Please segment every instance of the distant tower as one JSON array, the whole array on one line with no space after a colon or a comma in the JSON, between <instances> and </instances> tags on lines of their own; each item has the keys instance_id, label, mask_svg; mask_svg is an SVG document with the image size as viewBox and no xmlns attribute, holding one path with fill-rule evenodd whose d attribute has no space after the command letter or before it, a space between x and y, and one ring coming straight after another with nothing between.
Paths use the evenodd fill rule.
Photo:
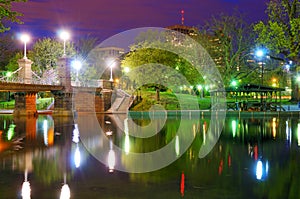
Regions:
<instances>
[{"instance_id":1,"label":"distant tower","mask_svg":"<svg viewBox=\"0 0 300 199\"><path fill-rule=\"evenodd\" d=\"M181 10L181 24L184 25L184 10Z\"/></svg>"}]
</instances>

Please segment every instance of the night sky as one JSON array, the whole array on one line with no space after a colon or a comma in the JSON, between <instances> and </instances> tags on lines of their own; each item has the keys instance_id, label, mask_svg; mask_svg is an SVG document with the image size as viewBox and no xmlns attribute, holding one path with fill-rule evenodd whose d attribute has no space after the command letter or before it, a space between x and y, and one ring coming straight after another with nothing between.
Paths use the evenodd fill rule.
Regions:
<instances>
[{"instance_id":1,"label":"night sky","mask_svg":"<svg viewBox=\"0 0 300 199\"><path fill-rule=\"evenodd\" d=\"M185 25L194 26L199 26L203 25L205 21L209 20L212 15L217 15L220 13L230 14L236 8L247 16L248 22L255 22L266 17L265 10L267 0L146 0L54 0L29 0L25 3L17 3L13 5L14 9L25 14L21 19L25 23L21 25L13 24L12 29L13 32L27 32L35 39L48 36L54 37L59 29L64 28L69 29L75 39L76 38L89 34L97 36L101 41L113 35L129 29L141 27L164 27L181 23L181 16L180 12L183 8L185 12Z\"/></svg>"}]
</instances>

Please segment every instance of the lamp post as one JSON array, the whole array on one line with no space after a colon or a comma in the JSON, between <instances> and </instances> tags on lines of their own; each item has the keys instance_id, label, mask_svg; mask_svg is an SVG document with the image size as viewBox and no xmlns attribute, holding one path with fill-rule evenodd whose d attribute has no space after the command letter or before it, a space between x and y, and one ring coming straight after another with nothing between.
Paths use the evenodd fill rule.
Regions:
<instances>
[{"instance_id":1,"label":"lamp post","mask_svg":"<svg viewBox=\"0 0 300 199\"><path fill-rule=\"evenodd\" d=\"M23 59L27 59L26 52L26 46L27 42L31 39L30 38L28 34L22 34L20 40L21 38L21 40L24 44L24 55Z\"/></svg>"},{"instance_id":2,"label":"lamp post","mask_svg":"<svg viewBox=\"0 0 300 199\"><path fill-rule=\"evenodd\" d=\"M264 64L263 60L266 54L265 50L266 52L266 50L262 48L263 49L258 49L255 51L255 55L258 60L260 61L261 65L261 85L263 85L264 79Z\"/></svg>"},{"instance_id":3,"label":"lamp post","mask_svg":"<svg viewBox=\"0 0 300 199\"><path fill-rule=\"evenodd\" d=\"M60 37L63 41L63 56L66 56L66 42L70 37L70 36L69 32L65 31L61 31L59 35Z\"/></svg>"},{"instance_id":4,"label":"lamp post","mask_svg":"<svg viewBox=\"0 0 300 199\"><path fill-rule=\"evenodd\" d=\"M82 64L79 60L75 60L73 61L72 62L72 66L76 71L76 86L79 86L79 70L81 69L82 65Z\"/></svg>"},{"instance_id":5,"label":"lamp post","mask_svg":"<svg viewBox=\"0 0 300 199\"><path fill-rule=\"evenodd\" d=\"M113 81L112 69L115 65L116 64L114 59L109 59L107 62L107 63L110 68L110 77L109 81Z\"/></svg>"}]
</instances>

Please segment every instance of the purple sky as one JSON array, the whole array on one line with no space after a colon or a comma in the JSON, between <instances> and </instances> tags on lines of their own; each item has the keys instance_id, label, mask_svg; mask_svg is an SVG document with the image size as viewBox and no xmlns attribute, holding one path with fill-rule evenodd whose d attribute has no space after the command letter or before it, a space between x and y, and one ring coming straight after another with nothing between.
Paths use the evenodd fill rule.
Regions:
<instances>
[{"instance_id":1,"label":"purple sky","mask_svg":"<svg viewBox=\"0 0 300 199\"><path fill-rule=\"evenodd\" d=\"M171 25L180 24L181 20L180 10L184 9L185 13L185 25L194 26L199 26L209 19L213 15L218 15L218 13L231 13L236 8L246 15L248 21L253 22L257 21L266 17L265 12L267 0L147 0L55 0L29 0L25 3L17 3L13 5L14 9L25 14L21 18L25 23L21 25L13 24L12 31L17 32L28 32L34 39L48 36L53 37L59 29L64 28L69 29L74 37L90 34L98 37L103 40L113 35L126 30L134 28L154 26L155 27L165 27Z\"/></svg>"}]
</instances>

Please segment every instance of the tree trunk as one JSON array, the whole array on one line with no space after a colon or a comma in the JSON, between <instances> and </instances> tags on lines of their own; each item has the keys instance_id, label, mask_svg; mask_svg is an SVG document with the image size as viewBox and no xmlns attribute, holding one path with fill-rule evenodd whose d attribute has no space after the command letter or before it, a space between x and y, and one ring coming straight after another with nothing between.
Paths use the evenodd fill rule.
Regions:
<instances>
[{"instance_id":1,"label":"tree trunk","mask_svg":"<svg viewBox=\"0 0 300 199\"><path fill-rule=\"evenodd\" d=\"M160 90L157 86L156 88L156 100L159 101L160 101Z\"/></svg>"},{"instance_id":2,"label":"tree trunk","mask_svg":"<svg viewBox=\"0 0 300 199\"><path fill-rule=\"evenodd\" d=\"M291 101L294 102L298 102L300 100L299 87L299 82L296 81L296 79L297 71L295 66L293 72L292 70L291 85L292 92L291 95Z\"/></svg>"}]
</instances>

